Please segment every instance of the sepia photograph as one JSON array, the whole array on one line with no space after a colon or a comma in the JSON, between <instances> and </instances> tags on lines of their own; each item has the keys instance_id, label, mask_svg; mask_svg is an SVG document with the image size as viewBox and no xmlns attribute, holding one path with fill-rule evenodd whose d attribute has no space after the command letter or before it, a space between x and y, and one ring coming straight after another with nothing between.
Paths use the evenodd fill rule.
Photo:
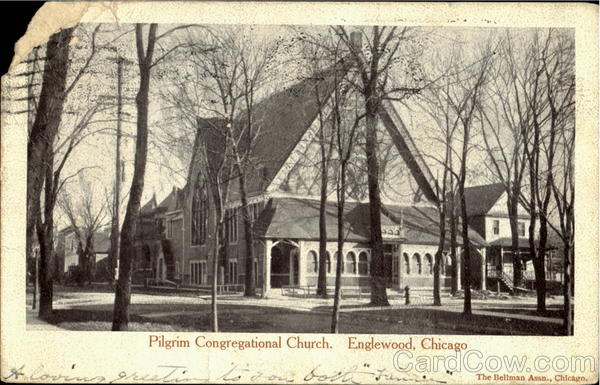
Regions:
<instances>
[{"instance_id":1,"label":"sepia photograph","mask_svg":"<svg viewBox=\"0 0 600 385\"><path fill-rule=\"evenodd\" d=\"M257 23L214 18L214 22L156 22L139 17L145 22L84 20L60 28L33 43L3 78L2 115L22 137L22 224L12 230L21 244L19 285L10 290L19 300L11 304L23 315L16 324L23 332L61 335L63 341L102 332L137 332L144 341L137 350L182 352L186 349L262 354L311 349L342 351L349 355L388 349L395 371L406 374L399 362L412 351L464 353L475 345L467 336L503 338L539 338L554 344L588 327L597 328L597 316L587 312L597 308L597 270L597 217L586 231L580 217L589 208L576 201L576 182L587 173L597 182L597 132L591 136L596 153L581 165L580 119L595 117L598 111L576 108L583 80L576 70L576 26L471 25L448 19L445 24L395 22ZM242 365L232 358L231 370L220 377L187 377L183 366L162 366L166 377L119 372L120 382L303 382L397 383L407 378L366 370L373 364L359 361L349 377L321 374L319 365L299 378L275 371L249 378L252 368L232 379ZM597 355L583 377L563 375L551 359L555 374L536 377L487 367L461 379L468 382L586 383L597 376ZM3 380L72 382L76 364L66 360L57 373L56 365L3 367ZM596 244L575 244L576 230L591 232ZM576 288L595 297L596 304L586 303L575 289L585 278L596 285ZM444 380L410 375L417 382L453 382L451 370L445 369ZM86 382L108 382L110 376L94 374ZM4 232L12 226L3 210ZM597 213L597 194L588 214ZM576 270L575 260L592 271ZM344 335L343 344L327 336Z\"/></svg>"},{"instance_id":2,"label":"sepia photograph","mask_svg":"<svg viewBox=\"0 0 600 385\"><path fill-rule=\"evenodd\" d=\"M571 335L572 297L575 108L574 31L569 29L452 28L323 26L171 25L82 24L53 34L47 44L33 49L23 73L23 108L29 119L28 163L27 314L68 330L153 330L324 333L331 331L360 333L513 334Z\"/></svg>"}]
</instances>

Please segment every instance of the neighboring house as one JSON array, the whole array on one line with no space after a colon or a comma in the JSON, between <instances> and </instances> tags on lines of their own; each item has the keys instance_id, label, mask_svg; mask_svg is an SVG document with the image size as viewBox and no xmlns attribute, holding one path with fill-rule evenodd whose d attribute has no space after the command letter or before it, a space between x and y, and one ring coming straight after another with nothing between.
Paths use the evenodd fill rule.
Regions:
<instances>
[{"instance_id":1,"label":"neighboring house","mask_svg":"<svg viewBox=\"0 0 600 385\"><path fill-rule=\"evenodd\" d=\"M92 266L94 275L96 281L103 281L108 279L115 272L111 272L109 257L111 247L110 234L110 227L105 230L98 232L94 235L94 239L93 243L95 256L94 257Z\"/></svg>"},{"instance_id":2,"label":"neighboring house","mask_svg":"<svg viewBox=\"0 0 600 385\"><path fill-rule=\"evenodd\" d=\"M151 279L157 282L181 282L178 275L179 267L179 261L174 257L182 254L183 244L183 217L182 212L184 191L173 186L172 192L158 205L154 196L141 208L135 243L136 253L134 276L135 281L141 283L147 279Z\"/></svg>"},{"instance_id":3,"label":"neighboring house","mask_svg":"<svg viewBox=\"0 0 600 385\"><path fill-rule=\"evenodd\" d=\"M335 78L333 71L329 69L319 76L301 81L262 100L253 109L253 121L262 128L252 154L252 166L247 171L247 189L254 234L254 262L256 286L267 290L288 285L316 286L318 266L320 169L318 163L320 154L316 134L318 126L318 108L315 98L315 90L326 96L332 94ZM414 287L431 287L433 283L433 259L438 243L438 215L434 204L433 177L414 144L409 133L391 103L384 103L380 113L379 136L386 149L379 154L389 160L386 167L382 169L382 199L393 216L381 215L384 244L384 257L388 287L400 290L407 285ZM205 130L208 150L208 160L199 152L201 136L197 135L187 186L182 190L175 190L157 207L155 197L141 209L141 221L146 224L154 223L153 235L162 224L167 229L156 239L140 233L138 245L144 261L167 260L166 266L154 266L154 276L169 278L169 260L156 240L168 239L174 260L173 278L184 285L197 286L209 285L214 274L212 267L211 240L215 232L212 217L214 201L202 171L222 159L224 143L219 136L211 133L225 123L221 119L199 119L199 130ZM342 286L369 286L371 255L366 173L360 167L352 170L352 196L348 198L345 211L345 242L342 256L337 255L337 226L335 193L332 186L327 206L327 284L333 286L337 261L343 265ZM219 257L218 284L243 284L245 276L246 251L237 182L234 178L229 186L225 228L226 244ZM445 252L442 270L442 286L450 287L450 260ZM484 251L487 242L476 232L471 230L470 238L474 248ZM364 157L364 149L356 149L356 157ZM485 264L481 264L476 273L484 271ZM163 203L168 209L157 210Z\"/></svg>"},{"instance_id":4,"label":"neighboring house","mask_svg":"<svg viewBox=\"0 0 600 385\"><path fill-rule=\"evenodd\" d=\"M513 270L512 235L508 213L507 196L504 186L500 183L477 186L465 188L465 198L470 226L480 234L489 245L486 255L486 270L488 279L496 280L504 275L508 284L512 283ZM522 258L524 278L528 280L534 280L534 270L530 255L529 242L529 229L530 221L529 214L523 206L519 203L517 224L519 235L519 254ZM555 243L549 238L546 256L546 262L547 278L553 278L551 274L555 251ZM535 245L539 243L536 235Z\"/></svg>"},{"instance_id":5,"label":"neighboring house","mask_svg":"<svg viewBox=\"0 0 600 385\"><path fill-rule=\"evenodd\" d=\"M70 226L60 230L57 236L57 242L55 248L57 256L57 267L59 276L62 277L71 270L81 265L78 253L78 241L74 229ZM92 273L95 269L96 263L103 259L107 258L110 250L110 237L108 231L99 231L94 236L94 255L91 261Z\"/></svg>"},{"instance_id":6,"label":"neighboring house","mask_svg":"<svg viewBox=\"0 0 600 385\"><path fill-rule=\"evenodd\" d=\"M73 229L70 225L59 232L59 238L60 250L62 255L61 272L63 275L68 272L71 267L79 266L79 257L77 253L77 246L78 248L77 238Z\"/></svg>"}]
</instances>

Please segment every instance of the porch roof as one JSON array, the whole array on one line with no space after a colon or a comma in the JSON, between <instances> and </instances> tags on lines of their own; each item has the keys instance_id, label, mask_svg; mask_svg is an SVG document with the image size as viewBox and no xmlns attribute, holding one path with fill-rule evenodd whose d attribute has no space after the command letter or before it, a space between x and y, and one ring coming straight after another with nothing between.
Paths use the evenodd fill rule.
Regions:
<instances>
[{"instance_id":1,"label":"porch roof","mask_svg":"<svg viewBox=\"0 0 600 385\"><path fill-rule=\"evenodd\" d=\"M512 247L512 238L510 237L502 237L490 242L490 246L503 247ZM519 238L519 248L528 248L529 246L529 240L526 238ZM537 240L536 243L537 245Z\"/></svg>"},{"instance_id":2,"label":"porch roof","mask_svg":"<svg viewBox=\"0 0 600 385\"><path fill-rule=\"evenodd\" d=\"M490 242L490 246L510 248L512 247L512 237L502 237ZM519 239L519 248L529 248L529 239L521 237ZM550 250L558 248L549 240L545 249ZM535 246L538 247L539 245L539 239L535 239Z\"/></svg>"},{"instance_id":3,"label":"porch roof","mask_svg":"<svg viewBox=\"0 0 600 385\"><path fill-rule=\"evenodd\" d=\"M254 229L255 236L261 238L319 240L319 211L320 201L313 199L287 198L271 198L256 222ZM403 219L405 243L416 244L437 244L439 240L439 218L435 207L385 205L395 216ZM347 202L344 209L345 218L343 227L346 241L357 242L370 242L369 203ZM338 236L337 221L337 202L326 202L326 228L328 241L336 241ZM471 242L482 247L488 244L477 232L470 230ZM382 226L391 225L400 225L382 212L381 219ZM458 241L460 245L463 239L459 236Z\"/></svg>"}]
</instances>

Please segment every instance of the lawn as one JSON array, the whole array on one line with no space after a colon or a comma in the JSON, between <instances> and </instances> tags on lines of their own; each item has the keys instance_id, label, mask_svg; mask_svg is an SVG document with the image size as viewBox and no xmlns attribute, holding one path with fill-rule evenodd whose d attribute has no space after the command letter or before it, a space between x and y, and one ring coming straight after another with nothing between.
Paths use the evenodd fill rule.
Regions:
<instances>
[{"instance_id":1,"label":"lawn","mask_svg":"<svg viewBox=\"0 0 600 385\"><path fill-rule=\"evenodd\" d=\"M459 313L429 308L415 308L382 310L363 307L348 309L340 314L340 332L356 334L502 334L510 335L539 334L552 335L561 333L559 325L529 321L479 315L466 317ZM304 333L329 333L331 323L331 308L323 308L312 311L299 311L267 306L228 304L220 304L219 309L220 332ZM210 303L196 304L133 304L130 308L131 330L158 331L210 331ZM112 306L104 305L81 305L74 309L55 310L51 323L68 330L110 330L112 315Z\"/></svg>"}]
</instances>

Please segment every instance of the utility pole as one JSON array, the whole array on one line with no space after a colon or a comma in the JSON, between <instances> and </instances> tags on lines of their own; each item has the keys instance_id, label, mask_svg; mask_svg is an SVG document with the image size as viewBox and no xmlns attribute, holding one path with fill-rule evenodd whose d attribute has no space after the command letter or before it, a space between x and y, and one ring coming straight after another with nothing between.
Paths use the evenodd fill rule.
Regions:
<instances>
[{"instance_id":1,"label":"utility pole","mask_svg":"<svg viewBox=\"0 0 600 385\"><path fill-rule=\"evenodd\" d=\"M27 83L27 101L28 123L28 135L30 134L37 111L37 108L33 91L37 67L38 53L39 46L33 49L33 57L31 60L31 68ZM39 283L38 285L39 269L39 251L34 252L33 292L32 298L32 310L35 310L37 306L37 298ZM26 246L27 250L27 257L30 257L33 246L29 244Z\"/></svg>"},{"instance_id":2,"label":"utility pole","mask_svg":"<svg viewBox=\"0 0 600 385\"><path fill-rule=\"evenodd\" d=\"M120 152L121 138L122 106L122 76L124 59L120 56L118 56L117 61L117 127L116 142L115 165L114 205L114 209L111 236L111 249L112 253L111 262L111 272L113 280L117 278L116 275L119 252L120 247L119 232L119 217L120 195L120 188L122 175L121 170L122 165Z\"/></svg>"}]
</instances>

